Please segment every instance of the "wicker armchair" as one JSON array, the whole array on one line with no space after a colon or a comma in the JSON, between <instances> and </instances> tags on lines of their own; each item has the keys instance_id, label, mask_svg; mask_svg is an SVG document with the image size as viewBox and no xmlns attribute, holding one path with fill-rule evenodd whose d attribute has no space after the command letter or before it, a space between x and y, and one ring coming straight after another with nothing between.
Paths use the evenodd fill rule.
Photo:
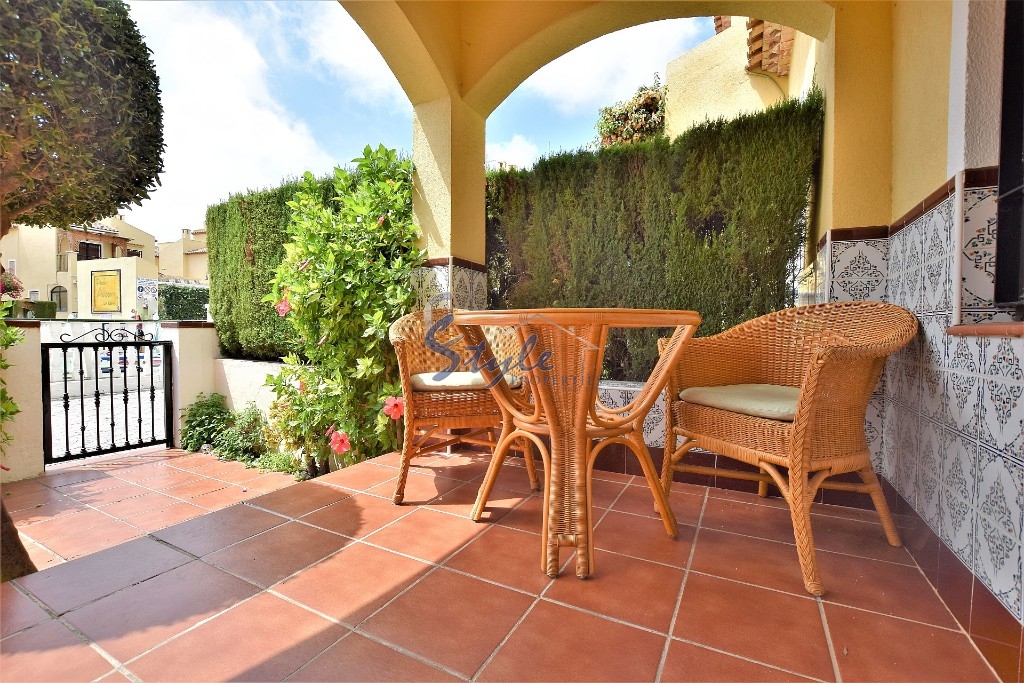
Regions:
<instances>
[{"instance_id":1,"label":"wicker armchair","mask_svg":"<svg viewBox=\"0 0 1024 683\"><path fill-rule=\"evenodd\" d=\"M825 590L817 567L810 518L810 505L820 487L870 493L890 546L902 545L871 462L864 430L866 408L888 356L910 342L919 327L914 316L902 307L876 302L841 302L781 310L749 321L717 335L692 340L669 383L663 485L668 492L675 471L759 481L759 495L766 496L768 483L777 484L790 509L796 545L806 591L821 596ZM738 472L683 463L683 458L694 446L759 467L760 472ZM856 471L863 482L828 482L827 477Z\"/></svg>"},{"instance_id":2,"label":"wicker armchair","mask_svg":"<svg viewBox=\"0 0 1024 683\"><path fill-rule=\"evenodd\" d=\"M463 371L471 357L453 324L434 332L433 339L458 354L463 363L462 367L439 382L433 379L452 365L450 358L428 347L427 334L431 326L450 314L451 310L433 308L425 325L423 311L412 313L396 320L389 328L389 337L397 354L405 406L404 433L400 471L393 499L394 504L402 504L410 462L414 458L464 443L494 447L497 439L494 431L502 427L505 416L480 375ZM531 448L524 444L522 448L532 489L540 490ZM518 343L513 335L494 339L495 344ZM517 349L501 349L506 355L518 355ZM527 385L523 382L517 392L528 392ZM514 369L508 378L515 384L517 380ZM451 434L450 430L459 430L460 434Z\"/></svg>"}]
</instances>

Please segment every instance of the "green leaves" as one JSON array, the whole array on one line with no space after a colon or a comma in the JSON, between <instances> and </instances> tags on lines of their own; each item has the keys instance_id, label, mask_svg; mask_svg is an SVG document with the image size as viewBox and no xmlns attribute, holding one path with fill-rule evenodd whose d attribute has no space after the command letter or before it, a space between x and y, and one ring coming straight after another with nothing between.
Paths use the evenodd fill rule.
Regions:
<instances>
[{"instance_id":1,"label":"green leaves","mask_svg":"<svg viewBox=\"0 0 1024 683\"><path fill-rule=\"evenodd\" d=\"M289 204L292 213L287 228L289 241L284 250L284 258L271 279L269 293L263 298L266 308L288 296L291 308L284 320L291 327L295 353L288 357L281 378L272 383L279 405L274 428L281 431L284 440L319 461L336 456L327 449L327 428L347 433L354 449L342 456L347 463L381 454L398 446L390 421L379 417L385 398L401 393L392 351L384 342L389 323L408 312L415 301L410 278L423 259L416 243L420 232L412 222L411 163L391 149L365 147L353 170L335 169L330 202L323 203L317 180L307 173Z\"/></svg>"},{"instance_id":2,"label":"green leaves","mask_svg":"<svg viewBox=\"0 0 1024 683\"><path fill-rule=\"evenodd\" d=\"M65 227L111 215L118 209L144 200L159 182L164 147L159 83L149 51L121 0L5 0L0 3L0 23L3 40L0 51L0 156L4 161L0 181L1 226L15 218L21 222Z\"/></svg>"}]
</instances>

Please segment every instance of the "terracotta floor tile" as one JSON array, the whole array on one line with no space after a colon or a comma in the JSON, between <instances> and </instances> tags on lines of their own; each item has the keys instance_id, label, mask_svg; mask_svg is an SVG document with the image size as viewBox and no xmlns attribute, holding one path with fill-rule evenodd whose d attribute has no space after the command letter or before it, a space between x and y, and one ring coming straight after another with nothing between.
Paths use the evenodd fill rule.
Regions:
<instances>
[{"instance_id":1,"label":"terracotta floor tile","mask_svg":"<svg viewBox=\"0 0 1024 683\"><path fill-rule=\"evenodd\" d=\"M163 491L170 488L200 480L200 475L196 473L181 470L168 466L162 468L163 471L150 478L146 479L142 483L146 488L159 491Z\"/></svg>"},{"instance_id":2,"label":"terracotta floor tile","mask_svg":"<svg viewBox=\"0 0 1024 683\"><path fill-rule=\"evenodd\" d=\"M26 529L37 523L42 522L70 513L80 512L87 509L85 505L67 497L61 497L64 499L21 508L17 510L7 510L18 529Z\"/></svg>"},{"instance_id":3,"label":"terracotta floor tile","mask_svg":"<svg viewBox=\"0 0 1024 683\"><path fill-rule=\"evenodd\" d=\"M196 471L219 464L221 462L215 455L200 453L194 453L189 455L175 460L173 466L179 469L192 471Z\"/></svg>"},{"instance_id":4,"label":"terracotta floor tile","mask_svg":"<svg viewBox=\"0 0 1024 683\"><path fill-rule=\"evenodd\" d=\"M125 522L112 519L93 526L81 531L43 541L44 545L52 551L61 556L68 559L90 554L112 547L143 535L142 531Z\"/></svg>"},{"instance_id":5,"label":"terracotta floor tile","mask_svg":"<svg viewBox=\"0 0 1024 683\"><path fill-rule=\"evenodd\" d=\"M0 670L5 681L89 681L104 675L113 669L112 665L70 631L57 621L49 621L3 640L0 652Z\"/></svg>"},{"instance_id":6,"label":"terracotta floor tile","mask_svg":"<svg viewBox=\"0 0 1024 683\"><path fill-rule=\"evenodd\" d=\"M54 503L69 502L70 498L55 490L40 486L36 489L28 488L20 489L20 493L8 495L6 489L2 498L4 505L13 518L15 512ZM3 484L5 490L8 484Z\"/></svg>"},{"instance_id":7,"label":"terracotta floor tile","mask_svg":"<svg viewBox=\"0 0 1024 683\"><path fill-rule=\"evenodd\" d=\"M254 492L249 492L243 484L229 484L224 488L190 498L187 502L201 506L212 511L218 510L256 497L261 494Z\"/></svg>"},{"instance_id":8,"label":"terracotta floor tile","mask_svg":"<svg viewBox=\"0 0 1024 683\"><path fill-rule=\"evenodd\" d=\"M154 477L158 477L167 473L169 469L164 463L161 462L157 463L149 463L123 469L117 471L116 476L119 478L132 483L141 483L146 482Z\"/></svg>"},{"instance_id":9,"label":"terracotta floor tile","mask_svg":"<svg viewBox=\"0 0 1024 683\"><path fill-rule=\"evenodd\" d=\"M26 528L32 530L24 532L34 539L45 543L52 539L72 534L77 534L96 526L114 521L111 517L97 510L86 509L75 512L71 512L48 520L37 522Z\"/></svg>"},{"instance_id":10,"label":"terracotta floor tile","mask_svg":"<svg viewBox=\"0 0 1024 683\"><path fill-rule=\"evenodd\" d=\"M50 491L50 487L45 486L36 479L28 479L20 481L0 483L0 494L5 502L11 497L23 495L30 493L36 493Z\"/></svg>"},{"instance_id":11,"label":"terracotta floor tile","mask_svg":"<svg viewBox=\"0 0 1024 683\"><path fill-rule=\"evenodd\" d=\"M565 572L551 584L543 597L566 603L655 631L667 633L684 572L680 569L601 551L595 551L593 574L586 580L580 580L570 572Z\"/></svg>"},{"instance_id":12,"label":"terracotta floor tile","mask_svg":"<svg viewBox=\"0 0 1024 683\"><path fill-rule=\"evenodd\" d=\"M95 507L107 505L149 493L147 488L126 482L118 480L119 486L106 486L100 489L92 490L82 490L68 493L69 497L81 503Z\"/></svg>"},{"instance_id":13,"label":"terracotta floor tile","mask_svg":"<svg viewBox=\"0 0 1024 683\"><path fill-rule=\"evenodd\" d=\"M665 637L541 600L530 612L480 674L479 681L654 681Z\"/></svg>"},{"instance_id":14,"label":"terracotta floor tile","mask_svg":"<svg viewBox=\"0 0 1024 683\"><path fill-rule=\"evenodd\" d=\"M1011 645L991 640L978 636L973 636L972 640L988 663L994 670L999 680L1004 681L1018 681L1020 674L1020 661L1022 654L1022 649L1020 645Z\"/></svg>"},{"instance_id":15,"label":"terracotta floor tile","mask_svg":"<svg viewBox=\"0 0 1024 683\"><path fill-rule=\"evenodd\" d=\"M674 640L670 644L668 654L660 680L666 683L675 681L696 683L706 682L763 681L767 682L776 681L810 680L792 673L684 642Z\"/></svg>"},{"instance_id":16,"label":"terracotta floor tile","mask_svg":"<svg viewBox=\"0 0 1024 683\"><path fill-rule=\"evenodd\" d=\"M630 485L611 508L617 511L630 513L655 518L661 518L655 509L653 495L642 478L638 478L642 485ZM674 489L670 494L670 505L678 523L696 526L704 503L704 494L698 495L683 491L681 486L679 491Z\"/></svg>"},{"instance_id":17,"label":"terracotta floor tile","mask_svg":"<svg viewBox=\"0 0 1024 683\"><path fill-rule=\"evenodd\" d=\"M832 678L833 669L816 600L691 573L687 579L673 635L691 641L807 676L827 680ZM771 634L781 634L779 638L765 637Z\"/></svg>"},{"instance_id":18,"label":"terracotta floor tile","mask_svg":"<svg viewBox=\"0 0 1024 683\"><path fill-rule=\"evenodd\" d=\"M289 522L229 547L207 555L205 560L265 587L275 583L335 552L350 541L342 536L294 522Z\"/></svg>"},{"instance_id":19,"label":"terracotta floor tile","mask_svg":"<svg viewBox=\"0 0 1024 683\"><path fill-rule=\"evenodd\" d=\"M324 483L358 491L363 491L388 481L393 481L397 476L397 471L393 468L375 465L372 460L359 466L345 468L330 473L315 480L319 483Z\"/></svg>"},{"instance_id":20,"label":"terracotta floor tile","mask_svg":"<svg viewBox=\"0 0 1024 683\"><path fill-rule=\"evenodd\" d=\"M475 482L464 484L453 489L426 505L433 508L464 517L469 518L479 493L480 483ZM495 522L506 514L531 494L495 488L491 492L481 518L480 522Z\"/></svg>"},{"instance_id":21,"label":"terracotta floor tile","mask_svg":"<svg viewBox=\"0 0 1024 683\"><path fill-rule=\"evenodd\" d=\"M410 471L459 480L465 482L476 480L486 474L491 458L489 454L467 453L458 452L450 454L433 454L414 459L411 464ZM520 473L521 477L527 479L526 470L522 469ZM504 468L513 466L507 459Z\"/></svg>"},{"instance_id":22,"label":"terracotta floor tile","mask_svg":"<svg viewBox=\"0 0 1024 683\"><path fill-rule=\"evenodd\" d=\"M865 521L832 515L812 515L812 527L816 548L823 550L907 565L914 565L914 561L906 548L889 546L881 525L876 522Z\"/></svg>"},{"instance_id":23,"label":"terracotta floor tile","mask_svg":"<svg viewBox=\"0 0 1024 683\"><path fill-rule=\"evenodd\" d=\"M496 521L497 524L537 534L542 532L542 512L543 498L541 493L525 499L520 505Z\"/></svg>"},{"instance_id":24,"label":"terracotta floor tile","mask_svg":"<svg viewBox=\"0 0 1024 683\"><path fill-rule=\"evenodd\" d=\"M477 671L533 602L529 596L451 572L442 568L427 576L385 608L362 624L361 629L467 676Z\"/></svg>"},{"instance_id":25,"label":"terracotta floor tile","mask_svg":"<svg viewBox=\"0 0 1024 683\"><path fill-rule=\"evenodd\" d=\"M57 555L48 549L21 534L21 540L36 568L40 571L54 565L63 563L65 559Z\"/></svg>"},{"instance_id":26,"label":"terracotta floor tile","mask_svg":"<svg viewBox=\"0 0 1024 683\"><path fill-rule=\"evenodd\" d=\"M407 478L404 496L404 505L421 505L462 485L461 481L455 479L439 478L410 471ZM395 481L387 481L370 488L366 491L389 499L394 495Z\"/></svg>"},{"instance_id":27,"label":"terracotta floor tile","mask_svg":"<svg viewBox=\"0 0 1024 683\"><path fill-rule=\"evenodd\" d=\"M59 485L54 488L61 493L75 498L79 498L86 494L116 488L135 485L120 479L112 475L108 475L104 477L75 483Z\"/></svg>"},{"instance_id":28,"label":"terracotta floor tile","mask_svg":"<svg viewBox=\"0 0 1024 683\"><path fill-rule=\"evenodd\" d=\"M196 497L232 486L232 484L214 479L203 477L190 482L163 489L162 493L185 500L190 500Z\"/></svg>"},{"instance_id":29,"label":"terracotta floor tile","mask_svg":"<svg viewBox=\"0 0 1024 683\"><path fill-rule=\"evenodd\" d=\"M143 581L189 561L189 557L149 538L141 538L95 554L36 573L15 580L22 586L59 614L107 595L122 588Z\"/></svg>"},{"instance_id":30,"label":"terracotta floor tile","mask_svg":"<svg viewBox=\"0 0 1024 683\"><path fill-rule=\"evenodd\" d=\"M608 508L624 493L628 486L626 483L596 479L592 481L592 498L591 502L594 507ZM651 505L653 506L653 499Z\"/></svg>"},{"instance_id":31,"label":"terracotta floor tile","mask_svg":"<svg viewBox=\"0 0 1024 683\"><path fill-rule=\"evenodd\" d=\"M446 561L444 566L537 595L541 593L552 581L543 571L541 563L542 540L540 535L495 525L480 535L464 548Z\"/></svg>"},{"instance_id":32,"label":"terracotta floor tile","mask_svg":"<svg viewBox=\"0 0 1024 683\"><path fill-rule=\"evenodd\" d=\"M400 466L401 460L401 451L396 451L367 460L366 462L378 465L394 467L396 468Z\"/></svg>"},{"instance_id":33,"label":"terracotta floor tile","mask_svg":"<svg viewBox=\"0 0 1024 683\"><path fill-rule=\"evenodd\" d=\"M418 508L412 513L399 519L368 537L368 542L430 562L439 562L453 553L486 528L465 518L434 511L430 509Z\"/></svg>"},{"instance_id":34,"label":"terracotta floor tile","mask_svg":"<svg viewBox=\"0 0 1024 683\"><path fill-rule=\"evenodd\" d=\"M8 581L0 584L0 638L5 638L12 634L34 625L50 619L49 614L32 600L17 589L14 583Z\"/></svg>"},{"instance_id":35,"label":"terracotta floor tile","mask_svg":"<svg viewBox=\"0 0 1024 683\"><path fill-rule=\"evenodd\" d=\"M668 536L659 517L652 516L648 517L622 513L611 510L595 525L594 536L595 548L607 550L617 553L679 567L685 567L688 560L695 531L695 527L677 523L678 536L675 540Z\"/></svg>"},{"instance_id":36,"label":"terracotta floor tile","mask_svg":"<svg viewBox=\"0 0 1024 683\"><path fill-rule=\"evenodd\" d=\"M227 609L259 592L259 588L199 561L193 561L65 614L66 620L120 661L128 661L199 622Z\"/></svg>"},{"instance_id":37,"label":"terracotta floor tile","mask_svg":"<svg viewBox=\"0 0 1024 683\"><path fill-rule=\"evenodd\" d=\"M461 680L443 671L356 633L350 633L290 677L289 681L357 682L416 681L456 681Z\"/></svg>"},{"instance_id":38,"label":"terracotta floor tile","mask_svg":"<svg viewBox=\"0 0 1024 683\"><path fill-rule=\"evenodd\" d=\"M703 527L777 541L794 543L792 522L788 508L767 506L762 504L752 504L713 497L709 497L706 505L702 522ZM746 494L748 499L763 500Z\"/></svg>"},{"instance_id":39,"label":"terracotta floor tile","mask_svg":"<svg viewBox=\"0 0 1024 683\"><path fill-rule=\"evenodd\" d=\"M114 517L124 519L140 513L147 512L179 502L176 498L156 492L145 492L140 495L102 506L99 510Z\"/></svg>"},{"instance_id":40,"label":"terracotta floor tile","mask_svg":"<svg viewBox=\"0 0 1024 683\"><path fill-rule=\"evenodd\" d=\"M226 680L253 681L279 681L287 677L338 640L346 632L344 628L272 595L261 594L203 624L127 665L131 672L145 681Z\"/></svg>"},{"instance_id":41,"label":"terracotta floor tile","mask_svg":"<svg viewBox=\"0 0 1024 683\"><path fill-rule=\"evenodd\" d=\"M314 481L307 481L250 499L246 504L290 517L297 518L351 496L352 492L335 487L321 484Z\"/></svg>"},{"instance_id":42,"label":"terracotta floor tile","mask_svg":"<svg viewBox=\"0 0 1024 683\"><path fill-rule=\"evenodd\" d=\"M391 500L365 494L355 494L338 502L313 512L300 518L303 522L353 538L362 538L377 531L384 526L413 512L417 508L394 505Z\"/></svg>"},{"instance_id":43,"label":"terracotta floor tile","mask_svg":"<svg viewBox=\"0 0 1024 683\"><path fill-rule=\"evenodd\" d=\"M592 478L602 480L630 484L634 482L634 480L641 480L641 478L620 472L612 472L594 469ZM541 457L537 456L538 464Z\"/></svg>"},{"instance_id":44,"label":"terracotta floor tile","mask_svg":"<svg viewBox=\"0 0 1024 683\"><path fill-rule=\"evenodd\" d=\"M272 472L262 474L258 477L245 482L245 486L249 491L257 494L262 493L267 493L281 489L298 483L294 476L283 473Z\"/></svg>"},{"instance_id":45,"label":"terracotta floor tile","mask_svg":"<svg viewBox=\"0 0 1024 683\"><path fill-rule=\"evenodd\" d=\"M956 628L957 624L952 615L917 566L896 565L873 560L823 552L818 552L818 561L821 572L826 578L824 601L860 608L949 628Z\"/></svg>"},{"instance_id":46,"label":"terracotta floor tile","mask_svg":"<svg viewBox=\"0 0 1024 683\"><path fill-rule=\"evenodd\" d=\"M431 569L431 565L363 544L356 543L346 547L336 554L288 579L275 587L274 591L354 627L392 598Z\"/></svg>"},{"instance_id":47,"label":"terracotta floor tile","mask_svg":"<svg viewBox=\"0 0 1024 683\"><path fill-rule=\"evenodd\" d=\"M52 488L60 487L64 485L81 483L109 478L111 476L104 472L82 468L63 468L59 467L53 469L48 473L38 478L38 482L43 485Z\"/></svg>"},{"instance_id":48,"label":"terracotta floor tile","mask_svg":"<svg viewBox=\"0 0 1024 683\"><path fill-rule=\"evenodd\" d=\"M258 468L250 467L246 467L242 462L225 462L220 465L204 469L201 473L205 476L233 483L244 483L262 476L261 472Z\"/></svg>"},{"instance_id":49,"label":"terracotta floor tile","mask_svg":"<svg viewBox=\"0 0 1024 683\"><path fill-rule=\"evenodd\" d=\"M803 597L808 595L803 585L802 576L795 545L702 528L698 536L691 569L695 571L784 591ZM826 587L830 577L825 576Z\"/></svg>"},{"instance_id":50,"label":"terracotta floor tile","mask_svg":"<svg viewBox=\"0 0 1024 683\"><path fill-rule=\"evenodd\" d=\"M852 681L995 681L994 675L981 657L970 651L966 636L957 632L826 603L825 613L843 680ZM950 660L949 652L958 652L954 666Z\"/></svg>"},{"instance_id":51,"label":"terracotta floor tile","mask_svg":"<svg viewBox=\"0 0 1024 683\"><path fill-rule=\"evenodd\" d=\"M146 532L158 530L199 516L209 511L204 508L184 502L176 502L168 506L162 507L132 516L125 521Z\"/></svg>"},{"instance_id":52,"label":"terracotta floor tile","mask_svg":"<svg viewBox=\"0 0 1024 683\"><path fill-rule=\"evenodd\" d=\"M203 556L258 534L286 522L284 518L264 511L242 505L236 505L154 532L153 536L196 556Z\"/></svg>"}]
</instances>

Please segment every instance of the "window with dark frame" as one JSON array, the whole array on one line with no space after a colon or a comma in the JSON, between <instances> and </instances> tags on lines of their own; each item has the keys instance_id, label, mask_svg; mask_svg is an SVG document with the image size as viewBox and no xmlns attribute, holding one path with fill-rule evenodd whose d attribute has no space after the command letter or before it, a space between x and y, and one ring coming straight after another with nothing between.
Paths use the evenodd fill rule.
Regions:
<instances>
[{"instance_id":1,"label":"window with dark frame","mask_svg":"<svg viewBox=\"0 0 1024 683\"><path fill-rule=\"evenodd\" d=\"M55 286L50 291L50 301L57 303L57 312L67 312L67 291L65 287L61 286Z\"/></svg>"},{"instance_id":2,"label":"window with dark frame","mask_svg":"<svg viewBox=\"0 0 1024 683\"><path fill-rule=\"evenodd\" d=\"M1005 11L1000 145L995 285L995 304L1015 307L1015 319L1024 320L1024 0L1006 0Z\"/></svg>"},{"instance_id":3,"label":"window with dark frame","mask_svg":"<svg viewBox=\"0 0 1024 683\"><path fill-rule=\"evenodd\" d=\"M127 257L135 257L142 258L143 252L139 250L129 248L127 251Z\"/></svg>"},{"instance_id":4,"label":"window with dark frame","mask_svg":"<svg viewBox=\"0 0 1024 683\"><path fill-rule=\"evenodd\" d=\"M102 257L102 245L97 243L84 242L80 242L78 248L78 261L101 259Z\"/></svg>"}]
</instances>

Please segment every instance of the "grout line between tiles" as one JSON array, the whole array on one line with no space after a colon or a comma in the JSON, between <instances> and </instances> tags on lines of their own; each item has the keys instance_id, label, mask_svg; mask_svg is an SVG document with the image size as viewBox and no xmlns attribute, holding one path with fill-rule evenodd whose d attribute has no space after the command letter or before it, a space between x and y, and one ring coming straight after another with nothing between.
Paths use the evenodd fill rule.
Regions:
<instances>
[{"instance_id":1,"label":"grout line between tiles","mask_svg":"<svg viewBox=\"0 0 1024 683\"><path fill-rule=\"evenodd\" d=\"M775 665L754 659L750 657L725 650L703 643L689 639L675 636L671 636L671 640L678 642L685 643L703 649L711 651L777 671L783 672L789 675L798 677L802 680L809 680L818 681L821 683L832 683L832 682Z\"/></svg>"},{"instance_id":2,"label":"grout line between tiles","mask_svg":"<svg viewBox=\"0 0 1024 683\"><path fill-rule=\"evenodd\" d=\"M511 638L522 624L532 612L541 599L538 595L527 609L509 630L484 661L471 676L468 680L476 681L481 674L497 655L502 648Z\"/></svg>"},{"instance_id":3,"label":"grout line between tiles","mask_svg":"<svg viewBox=\"0 0 1024 683\"><path fill-rule=\"evenodd\" d=\"M827 647L831 662L836 683L843 683L837 656L831 635L826 614L825 615L824 604L821 596L816 596L815 600L817 604Z\"/></svg>"},{"instance_id":4,"label":"grout line between tiles","mask_svg":"<svg viewBox=\"0 0 1024 683\"><path fill-rule=\"evenodd\" d=\"M707 490L705 492L693 537L681 584L677 593L675 603L668 627L668 632L659 661L655 676L655 683L659 682L662 677L670 646L678 617L679 610L692 565L699 537L702 522L708 499Z\"/></svg>"}]
</instances>

